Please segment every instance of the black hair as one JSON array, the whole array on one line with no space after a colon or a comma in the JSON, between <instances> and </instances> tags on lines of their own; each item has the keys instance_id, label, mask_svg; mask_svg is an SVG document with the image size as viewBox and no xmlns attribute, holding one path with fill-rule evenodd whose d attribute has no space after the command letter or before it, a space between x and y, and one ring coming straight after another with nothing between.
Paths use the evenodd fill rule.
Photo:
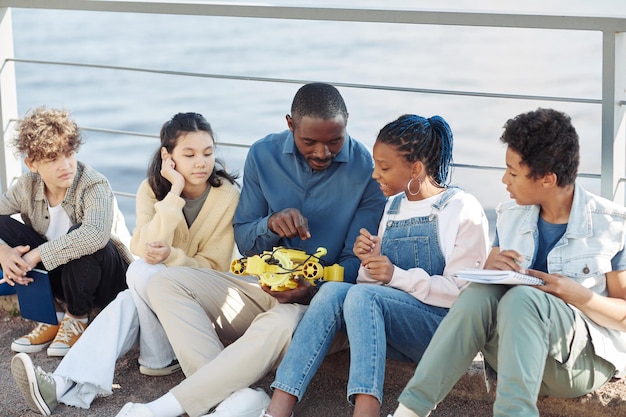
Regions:
<instances>
[{"instance_id":1,"label":"black hair","mask_svg":"<svg viewBox=\"0 0 626 417\"><path fill-rule=\"evenodd\" d=\"M177 144L179 137L186 133L190 132L203 131L209 133L213 139L215 147L215 137L212 129L209 123L201 114L189 112L187 113L177 113L168 121L163 124L160 133L160 145L154 154L148 168L147 175L150 186L155 194L158 201L162 200L170 190L172 184L162 176L160 172L162 165L161 148L164 147L170 154ZM238 174L229 173L225 170L223 161L216 158L214 167L209 177L208 181L212 187L219 187L222 183L223 178L234 184Z\"/></svg>"},{"instance_id":2,"label":"black hair","mask_svg":"<svg viewBox=\"0 0 626 417\"><path fill-rule=\"evenodd\" d=\"M429 119L416 115L408 114L400 117L382 128L377 137L376 141L393 146L399 152L410 162L420 161L424 164L427 175L431 178L437 186L444 187L449 184L449 173L452 162L453 140L452 132L447 122L441 116L433 116Z\"/></svg>"},{"instance_id":3,"label":"black hair","mask_svg":"<svg viewBox=\"0 0 626 417\"><path fill-rule=\"evenodd\" d=\"M299 119L306 116L327 120L335 118L338 115L342 115L346 122L348 118L348 112L344 101L340 93L334 86L323 83L311 83L303 86L298 90L294 97L291 108L291 115L293 119Z\"/></svg>"},{"instance_id":4,"label":"black hair","mask_svg":"<svg viewBox=\"0 0 626 417\"><path fill-rule=\"evenodd\" d=\"M551 109L538 108L537 110L521 114L507 121L504 126L504 131L500 139L504 143L512 150L520 155L522 163L529 168L529 177L536 179L553 172L557 177L557 186L572 185L576 179L579 162L579 142L578 135L571 122L571 118L567 114Z\"/></svg>"}]
</instances>

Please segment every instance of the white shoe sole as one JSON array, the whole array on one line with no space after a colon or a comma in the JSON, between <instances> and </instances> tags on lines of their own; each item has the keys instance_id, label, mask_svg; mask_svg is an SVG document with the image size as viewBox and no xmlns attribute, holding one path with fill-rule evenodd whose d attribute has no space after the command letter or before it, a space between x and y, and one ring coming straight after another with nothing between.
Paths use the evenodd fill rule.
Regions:
<instances>
[{"instance_id":1,"label":"white shoe sole","mask_svg":"<svg viewBox=\"0 0 626 417\"><path fill-rule=\"evenodd\" d=\"M15 352L22 353L35 353L40 352L47 348L51 343L52 342L43 343L45 344L35 345L27 345L19 344L15 342L12 342L11 346L11 350Z\"/></svg>"},{"instance_id":2,"label":"white shoe sole","mask_svg":"<svg viewBox=\"0 0 626 417\"><path fill-rule=\"evenodd\" d=\"M29 356L24 353L20 353L15 355L11 363L11 371L20 391L27 402L29 408L33 411L38 412L45 416L51 416L51 411L41 395L37 387L37 383L33 364Z\"/></svg>"},{"instance_id":3,"label":"white shoe sole","mask_svg":"<svg viewBox=\"0 0 626 417\"><path fill-rule=\"evenodd\" d=\"M48 347L47 351L47 355L51 357L61 357L65 356L70 349L70 347L65 346L63 347Z\"/></svg>"},{"instance_id":4,"label":"white shoe sole","mask_svg":"<svg viewBox=\"0 0 626 417\"><path fill-rule=\"evenodd\" d=\"M139 366L139 370L141 374L148 376L165 376L170 375L177 372L181 370L180 364L176 364L162 368L158 368L158 369L146 367L142 365Z\"/></svg>"}]
</instances>

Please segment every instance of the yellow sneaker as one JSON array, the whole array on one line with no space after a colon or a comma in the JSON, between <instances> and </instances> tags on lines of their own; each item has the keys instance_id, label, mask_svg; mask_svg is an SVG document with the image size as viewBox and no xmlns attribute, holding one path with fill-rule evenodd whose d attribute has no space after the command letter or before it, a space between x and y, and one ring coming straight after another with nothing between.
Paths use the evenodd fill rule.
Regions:
<instances>
[{"instance_id":1,"label":"yellow sneaker","mask_svg":"<svg viewBox=\"0 0 626 417\"><path fill-rule=\"evenodd\" d=\"M87 324L79 320L66 315L61 323L55 338L48 348L47 351L48 356L64 356L67 352L75 343L85 330L87 328Z\"/></svg>"},{"instance_id":2,"label":"yellow sneaker","mask_svg":"<svg viewBox=\"0 0 626 417\"><path fill-rule=\"evenodd\" d=\"M45 323L38 323L36 327L28 334L12 342L11 349L16 352L32 353L39 352L46 348L53 340L57 334L60 325L53 325Z\"/></svg>"}]
</instances>

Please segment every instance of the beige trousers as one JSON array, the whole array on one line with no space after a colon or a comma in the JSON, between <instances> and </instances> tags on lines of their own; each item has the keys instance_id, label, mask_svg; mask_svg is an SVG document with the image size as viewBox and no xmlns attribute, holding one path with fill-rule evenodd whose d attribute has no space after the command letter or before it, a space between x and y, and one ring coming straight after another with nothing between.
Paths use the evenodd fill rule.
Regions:
<instances>
[{"instance_id":1,"label":"beige trousers","mask_svg":"<svg viewBox=\"0 0 626 417\"><path fill-rule=\"evenodd\" d=\"M255 277L236 276L211 270L186 267L170 267L153 278L148 287L148 296L153 308L165 330L175 353L187 378L171 391L189 415L195 417L206 413L233 392L250 385L257 381L278 364L291 340L292 335L307 306L296 304L281 304L259 287Z\"/></svg>"}]
</instances>

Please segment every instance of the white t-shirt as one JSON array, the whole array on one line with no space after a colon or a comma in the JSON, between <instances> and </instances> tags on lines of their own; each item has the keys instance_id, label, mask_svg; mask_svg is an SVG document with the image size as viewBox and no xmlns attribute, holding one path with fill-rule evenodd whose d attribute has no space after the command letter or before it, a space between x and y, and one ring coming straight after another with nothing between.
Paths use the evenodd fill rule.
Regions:
<instances>
[{"instance_id":1,"label":"white t-shirt","mask_svg":"<svg viewBox=\"0 0 626 417\"><path fill-rule=\"evenodd\" d=\"M49 226L45 234L48 241L52 241L67 233L69 229L72 225L71 221L69 217L63 208L61 204L54 207L48 206L48 210L50 217L50 221Z\"/></svg>"}]
</instances>

